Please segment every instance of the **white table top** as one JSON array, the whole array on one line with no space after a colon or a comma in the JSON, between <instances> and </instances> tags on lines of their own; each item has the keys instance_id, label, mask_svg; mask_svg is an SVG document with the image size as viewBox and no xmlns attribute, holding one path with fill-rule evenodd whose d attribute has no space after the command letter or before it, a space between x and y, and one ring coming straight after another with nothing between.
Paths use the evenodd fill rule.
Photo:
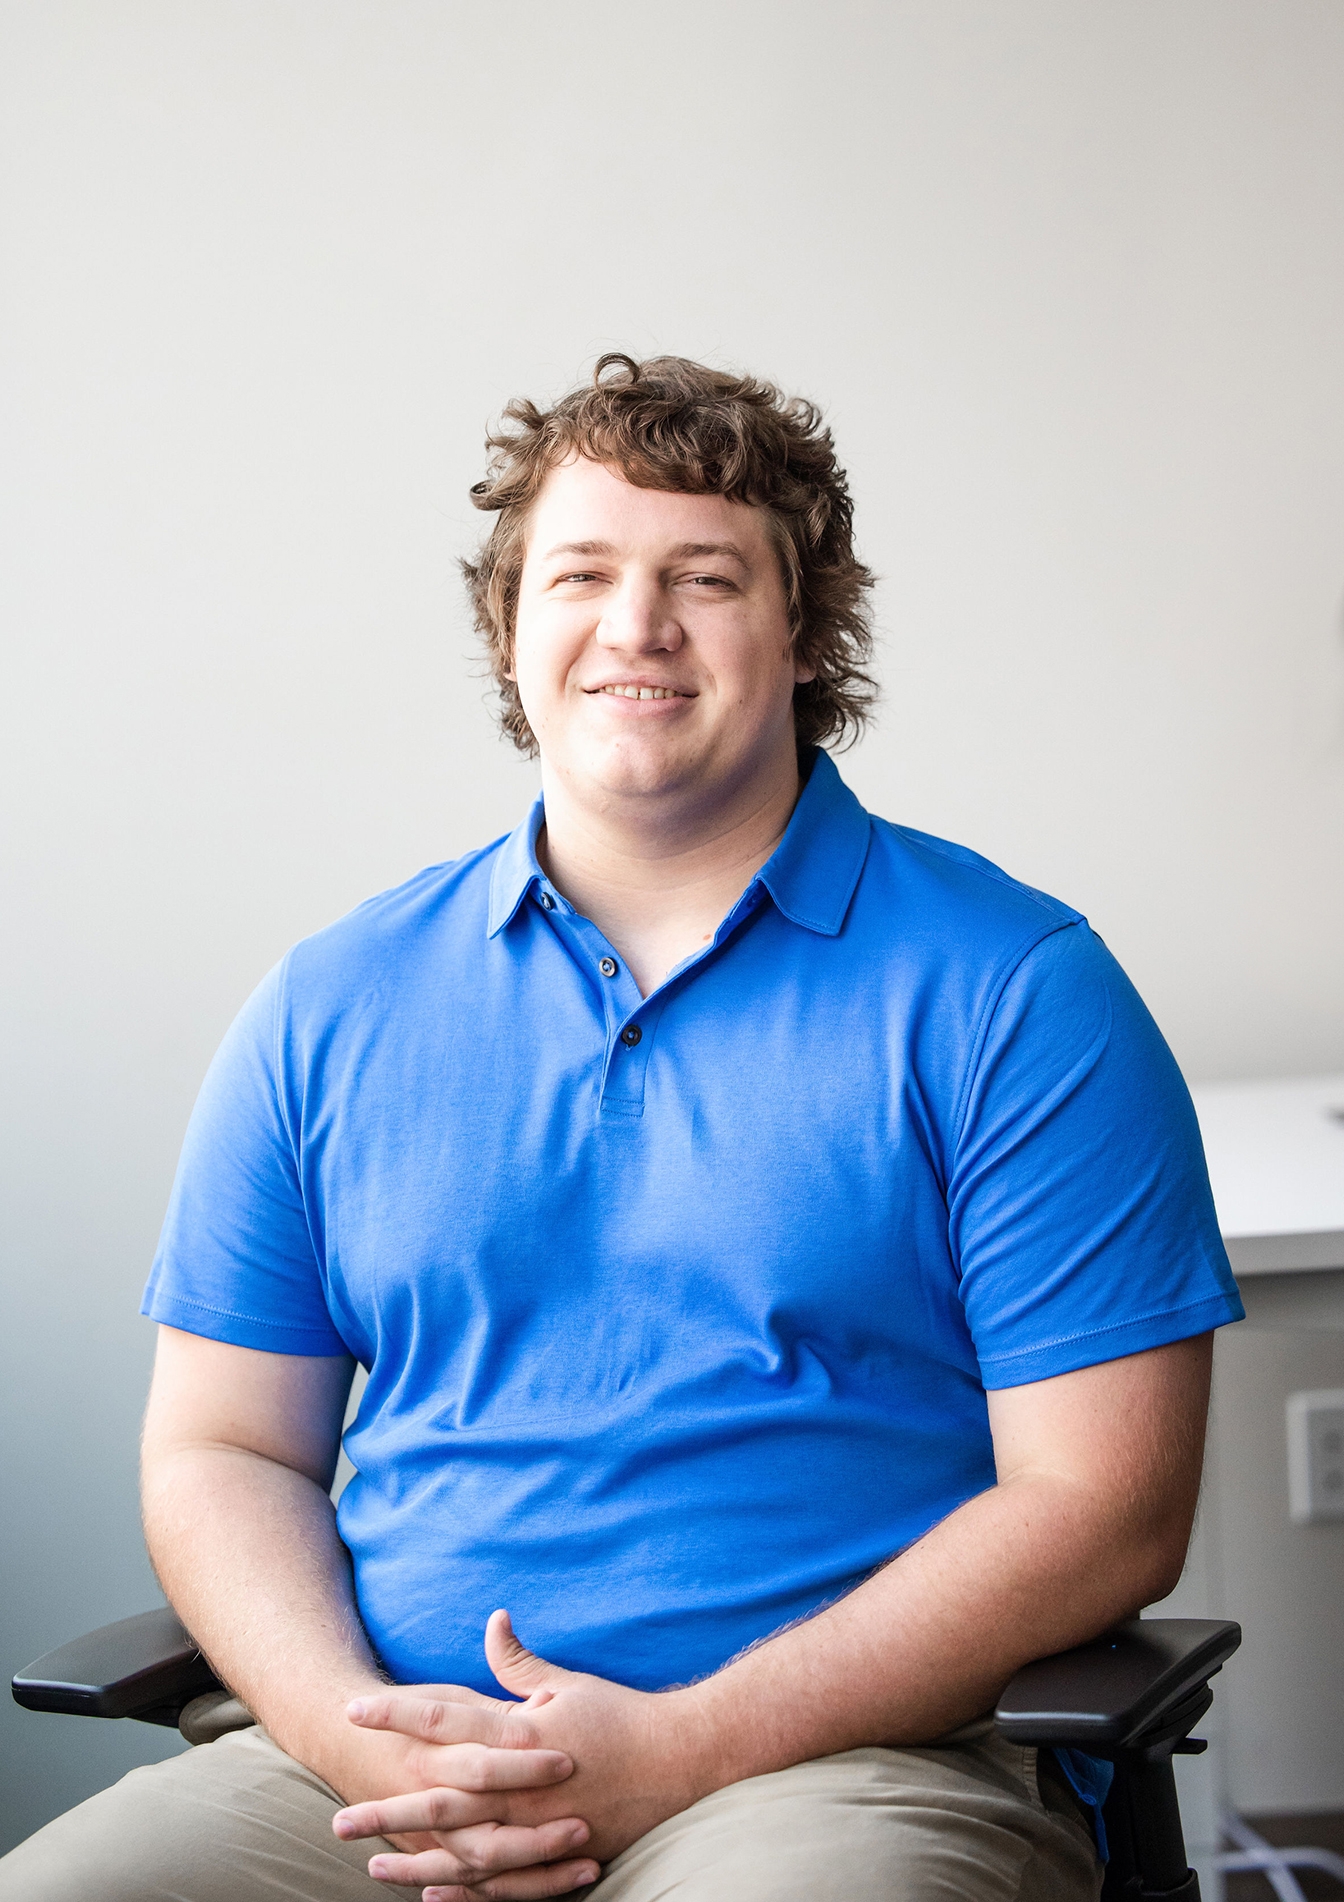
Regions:
<instances>
[{"instance_id":1,"label":"white table top","mask_svg":"<svg viewBox=\"0 0 1344 1902\"><path fill-rule=\"evenodd\" d=\"M1203 1085L1192 1090L1204 1140L1221 1230L1238 1275L1344 1268L1344 1074L1322 1077Z\"/></svg>"}]
</instances>

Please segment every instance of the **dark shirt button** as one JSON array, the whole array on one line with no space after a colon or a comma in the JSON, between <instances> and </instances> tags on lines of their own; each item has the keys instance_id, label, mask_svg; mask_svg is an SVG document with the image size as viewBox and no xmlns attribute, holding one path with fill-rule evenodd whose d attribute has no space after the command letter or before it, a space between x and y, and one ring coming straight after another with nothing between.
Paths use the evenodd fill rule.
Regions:
<instances>
[{"instance_id":1,"label":"dark shirt button","mask_svg":"<svg viewBox=\"0 0 1344 1902\"><path fill-rule=\"evenodd\" d=\"M638 1024L630 1024L620 1033L622 1042L629 1048L633 1048L639 1044L642 1038L642 1030Z\"/></svg>"},{"instance_id":2,"label":"dark shirt button","mask_svg":"<svg viewBox=\"0 0 1344 1902\"><path fill-rule=\"evenodd\" d=\"M548 911L552 911L555 907L555 899L549 892L543 890L540 895L539 901L542 907Z\"/></svg>"},{"instance_id":3,"label":"dark shirt button","mask_svg":"<svg viewBox=\"0 0 1344 1902\"><path fill-rule=\"evenodd\" d=\"M615 959L608 956L602 958L599 963L599 970L604 977L612 978L618 973L618 965Z\"/></svg>"}]
</instances>

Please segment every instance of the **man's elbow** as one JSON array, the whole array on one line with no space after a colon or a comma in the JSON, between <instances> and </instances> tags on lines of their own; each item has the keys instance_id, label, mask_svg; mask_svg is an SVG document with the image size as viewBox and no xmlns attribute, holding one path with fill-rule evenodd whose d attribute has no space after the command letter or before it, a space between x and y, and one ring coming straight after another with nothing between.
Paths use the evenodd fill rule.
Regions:
<instances>
[{"instance_id":1,"label":"man's elbow","mask_svg":"<svg viewBox=\"0 0 1344 1902\"><path fill-rule=\"evenodd\" d=\"M1166 1598L1177 1586L1184 1571L1193 1524L1193 1510L1182 1510L1177 1514L1167 1514L1155 1523L1151 1523L1130 1542L1126 1597L1133 1612Z\"/></svg>"},{"instance_id":2,"label":"man's elbow","mask_svg":"<svg viewBox=\"0 0 1344 1902\"><path fill-rule=\"evenodd\" d=\"M1188 1536L1176 1546L1156 1556L1142 1598L1142 1605L1149 1605L1164 1599L1175 1590L1183 1574L1188 1546Z\"/></svg>"}]
</instances>

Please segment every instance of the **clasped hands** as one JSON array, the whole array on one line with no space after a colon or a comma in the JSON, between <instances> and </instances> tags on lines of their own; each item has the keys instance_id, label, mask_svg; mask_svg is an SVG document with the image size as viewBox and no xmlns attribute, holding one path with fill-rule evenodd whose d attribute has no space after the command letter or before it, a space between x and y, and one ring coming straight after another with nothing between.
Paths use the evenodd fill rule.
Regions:
<instances>
[{"instance_id":1,"label":"clasped hands","mask_svg":"<svg viewBox=\"0 0 1344 1902\"><path fill-rule=\"evenodd\" d=\"M596 1882L602 1863L715 1786L692 1768L696 1727L688 1692L643 1693L595 1676L566 1671L537 1658L517 1641L506 1612L495 1612L486 1627L485 1656L500 1683L525 1701L494 1699L457 1686L416 1686L363 1696L347 1707L349 1721L367 1730L398 1733L410 1742L404 1767L421 1788L344 1808L332 1819L335 1835L348 1840L380 1835L392 1839L403 1853L375 1855L369 1874L391 1884L423 1888L424 1902L493 1902L560 1895Z\"/></svg>"}]
</instances>

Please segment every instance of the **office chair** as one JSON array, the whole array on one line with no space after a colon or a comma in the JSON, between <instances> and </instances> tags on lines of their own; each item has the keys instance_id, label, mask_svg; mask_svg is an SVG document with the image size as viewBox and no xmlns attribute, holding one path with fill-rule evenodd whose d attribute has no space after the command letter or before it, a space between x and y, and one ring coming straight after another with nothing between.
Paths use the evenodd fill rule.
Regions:
<instances>
[{"instance_id":1,"label":"office chair","mask_svg":"<svg viewBox=\"0 0 1344 1902\"><path fill-rule=\"evenodd\" d=\"M1198 1754L1206 1745L1188 1734L1212 1702L1209 1680L1240 1645L1241 1629L1232 1622L1185 1619L1131 1620L1084 1646L1025 1666L1005 1689L994 1717L1001 1734L1020 1745L1073 1748L1113 1762L1115 1775L1102 1812L1109 1851L1102 1902L1200 1902L1198 1878L1188 1867L1172 1766L1173 1754ZM144 1721L179 1728L189 1743L203 1743L254 1721L242 1705L230 1697L172 1611L166 1608L118 1621L63 1646L21 1670L11 1682L15 1700L30 1710Z\"/></svg>"}]
</instances>

